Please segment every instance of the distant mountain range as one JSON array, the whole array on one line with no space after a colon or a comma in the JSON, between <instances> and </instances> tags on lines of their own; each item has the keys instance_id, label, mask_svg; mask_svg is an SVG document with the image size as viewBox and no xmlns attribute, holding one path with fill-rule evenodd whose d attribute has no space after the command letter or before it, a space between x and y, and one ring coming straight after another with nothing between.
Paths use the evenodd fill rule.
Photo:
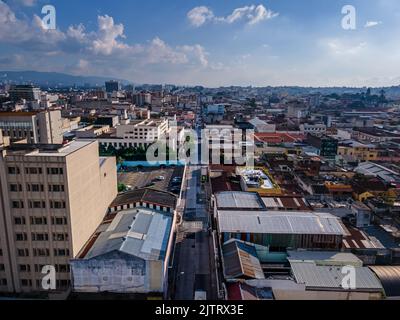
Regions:
<instances>
[{"instance_id":1,"label":"distant mountain range","mask_svg":"<svg viewBox=\"0 0 400 320\"><path fill-rule=\"evenodd\" d=\"M93 76L76 76L62 73L50 72L24 71L0 71L0 82L6 82L20 84L34 84L39 86L50 87L56 87L81 86L88 85L93 87L96 86L104 86L105 81L112 80L117 80L124 84L130 83L129 81L121 79L110 78Z\"/></svg>"}]
</instances>

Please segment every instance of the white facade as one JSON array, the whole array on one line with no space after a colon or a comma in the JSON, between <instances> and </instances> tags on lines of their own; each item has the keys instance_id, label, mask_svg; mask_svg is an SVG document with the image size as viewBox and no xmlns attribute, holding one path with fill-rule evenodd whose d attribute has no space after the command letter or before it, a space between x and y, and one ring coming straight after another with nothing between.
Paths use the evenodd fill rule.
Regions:
<instances>
[{"instance_id":1,"label":"white facade","mask_svg":"<svg viewBox=\"0 0 400 320\"><path fill-rule=\"evenodd\" d=\"M314 133L321 134L325 134L327 128L325 124L306 124L308 123L300 125L300 130L303 134Z\"/></svg>"}]
</instances>

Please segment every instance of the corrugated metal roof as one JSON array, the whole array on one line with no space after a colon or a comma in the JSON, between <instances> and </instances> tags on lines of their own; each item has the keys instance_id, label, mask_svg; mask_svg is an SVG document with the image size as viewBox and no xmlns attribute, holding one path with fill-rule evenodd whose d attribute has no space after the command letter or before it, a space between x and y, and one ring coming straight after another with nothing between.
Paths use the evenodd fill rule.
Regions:
<instances>
[{"instance_id":1,"label":"corrugated metal roof","mask_svg":"<svg viewBox=\"0 0 400 320\"><path fill-rule=\"evenodd\" d=\"M315 262L320 265L324 264L325 265L352 265L358 267L362 267L363 263L358 257L351 253L340 252L324 251L302 251L288 251L288 260L294 262Z\"/></svg>"},{"instance_id":2,"label":"corrugated metal roof","mask_svg":"<svg viewBox=\"0 0 400 320\"><path fill-rule=\"evenodd\" d=\"M240 209L238 208L255 209L261 209L265 208L265 207L260 197L257 193L249 192L242 192L229 191L225 192L220 192L215 195L217 203L217 207L221 209L228 208L235 208Z\"/></svg>"},{"instance_id":3,"label":"corrugated metal roof","mask_svg":"<svg viewBox=\"0 0 400 320\"><path fill-rule=\"evenodd\" d=\"M370 266L369 268L375 273L382 283L387 297L400 297L400 266Z\"/></svg>"},{"instance_id":4,"label":"corrugated metal roof","mask_svg":"<svg viewBox=\"0 0 400 320\"><path fill-rule=\"evenodd\" d=\"M220 210L218 213L218 224L221 232L244 233L284 234L310 234L347 235L348 233L346 229L341 222L339 218L328 213L311 212L279 211L224 211Z\"/></svg>"},{"instance_id":5,"label":"corrugated metal roof","mask_svg":"<svg viewBox=\"0 0 400 320\"><path fill-rule=\"evenodd\" d=\"M332 266L318 266L314 263L310 262L294 262L290 261L292 271L297 283L305 284L306 287L317 288L340 289L345 290L342 286L342 281L346 274L347 273L342 274L342 267ZM356 278L355 287L352 291L363 290L383 290L381 283L372 271L367 267L355 267L355 274Z\"/></svg>"},{"instance_id":6,"label":"corrugated metal roof","mask_svg":"<svg viewBox=\"0 0 400 320\"><path fill-rule=\"evenodd\" d=\"M365 163L360 163L358 167L354 169L356 172L361 173L367 175L377 176L386 181L392 181L400 179L399 174L388 168L372 162L363 162Z\"/></svg>"},{"instance_id":7,"label":"corrugated metal roof","mask_svg":"<svg viewBox=\"0 0 400 320\"><path fill-rule=\"evenodd\" d=\"M154 204L172 208L174 209L176 204L176 197L174 194L167 192L150 188L143 188L140 189L129 191L118 195L114 200L110 206L110 208L117 206L139 202L146 202Z\"/></svg>"},{"instance_id":8,"label":"corrugated metal roof","mask_svg":"<svg viewBox=\"0 0 400 320\"><path fill-rule=\"evenodd\" d=\"M252 244L237 240L230 240L223 245L223 253L224 261L225 273L228 278L243 278L264 279L265 277L258 257L254 245Z\"/></svg>"},{"instance_id":9,"label":"corrugated metal roof","mask_svg":"<svg viewBox=\"0 0 400 320\"><path fill-rule=\"evenodd\" d=\"M172 216L147 209L134 209L130 210L122 211L116 215L114 219L107 229L107 230L101 233L84 258L89 259L114 251L118 251L141 258L145 260L160 260L164 258L172 225Z\"/></svg>"}]
</instances>

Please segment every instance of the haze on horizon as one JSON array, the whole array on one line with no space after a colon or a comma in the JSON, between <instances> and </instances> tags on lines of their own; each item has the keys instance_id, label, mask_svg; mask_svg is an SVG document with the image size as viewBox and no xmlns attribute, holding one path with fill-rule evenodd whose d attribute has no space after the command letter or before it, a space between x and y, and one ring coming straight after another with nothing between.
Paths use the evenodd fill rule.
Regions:
<instances>
[{"instance_id":1,"label":"haze on horizon","mask_svg":"<svg viewBox=\"0 0 400 320\"><path fill-rule=\"evenodd\" d=\"M0 1L0 70L20 71L29 70L96 76L124 79L137 83L170 83L186 85L202 85L212 87L237 85L242 86L306 86L321 87L334 86L375 87L396 85L400 84L400 3L396 0L335 0L331 1L307 0L302 1L284 0L254 1L210 1L177 0L171 1L149 0L145 2L116 0L111 2L103 0L71 1L16 0ZM41 26L41 9L44 4L53 4L57 12L57 30L44 30ZM357 30L344 30L341 25L343 5L352 4L356 8Z\"/></svg>"}]
</instances>

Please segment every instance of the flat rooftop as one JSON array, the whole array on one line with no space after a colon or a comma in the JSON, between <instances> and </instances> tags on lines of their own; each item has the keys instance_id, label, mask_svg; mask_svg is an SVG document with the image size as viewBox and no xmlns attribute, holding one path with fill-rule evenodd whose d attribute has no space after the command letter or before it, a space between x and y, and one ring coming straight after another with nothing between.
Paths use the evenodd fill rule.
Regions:
<instances>
[{"instance_id":1,"label":"flat rooftop","mask_svg":"<svg viewBox=\"0 0 400 320\"><path fill-rule=\"evenodd\" d=\"M228 191L227 191L225 192L220 192L215 195L216 200L218 209L241 209L261 210L266 208L262 201L260 197L257 193L253 192Z\"/></svg>"},{"instance_id":2,"label":"flat rooftop","mask_svg":"<svg viewBox=\"0 0 400 320\"><path fill-rule=\"evenodd\" d=\"M279 197L262 197L262 201L263 201L267 209L276 210L293 210L308 211L311 209L307 202L305 198L301 197L285 196L281 196Z\"/></svg>"},{"instance_id":3,"label":"flat rooftop","mask_svg":"<svg viewBox=\"0 0 400 320\"><path fill-rule=\"evenodd\" d=\"M297 283L304 284L309 288L332 289L349 291L342 287L342 282L347 273L342 274L342 267L338 266L318 265L314 262L295 262L291 261L290 263L294 277ZM355 287L352 291L384 291L381 283L375 274L367 267L355 267L355 277L356 275Z\"/></svg>"},{"instance_id":4,"label":"flat rooftop","mask_svg":"<svg viewBox=\"0 0 400 320\"><path fill-rule=\"evenodd\" d=\"M75 140L65 145L59 144L22 144L18 143L12 144L6 149L10 155L17 154L22 154L26 156L47 157L55 156L60 157L66 156L91 144L96 143L96 141L82 140Z\"/></svg>"},{"instance_id":5,"label":"flat rooftop","mask_svg":"<svg viewBox=\"0 0 400 320\"><path fill-rule=\"evenodd\" d=\"M315 212L275 211L245 211L219 210L217 216L220 232L235 233L281 234L307 234L330 235L340 235L344 236L348 234L346 227L342 224L340 219L328 213Z\"/></svg>"},{"instance_id":6,"label":"flat rooftop","mask_svg":"<svg viewBox=\"0 0 400 320\"><path fill-rule=\"evenodd\" d=\"M315 262L322 265L340 265L344 266L347 265L358 266L362 266L363 264L362 260L355 255L351 253L342 252L324 251L302 251L288 251L288 260L294 262Z\"/></svg>"}]
</instances>

